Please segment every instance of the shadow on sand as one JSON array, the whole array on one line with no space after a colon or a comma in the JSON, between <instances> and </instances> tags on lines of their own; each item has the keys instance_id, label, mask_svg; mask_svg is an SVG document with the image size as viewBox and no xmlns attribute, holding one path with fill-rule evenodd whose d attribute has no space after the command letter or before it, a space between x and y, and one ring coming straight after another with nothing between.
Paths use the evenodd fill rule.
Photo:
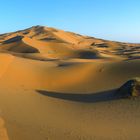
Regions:
<instances>
[{"instance_id":1,"label":"shadow on sand","mask_svg":"<svg viewBox=\"0 0 140 140\"><path fill-rule=\"evenodd\" d=\"M106 101L115 100L122 98L122 97L117 94L117 89L112 89L114 90L110 90L96 93L80 94L74 93L76 94L72 93L62 93L49 91L41 90L35 90L39 93L45 96L48 96L53 98L57 98L65 100L75 101L80 102L92 103L97 102L102 102Z\"/></svg>"}]
</instances>

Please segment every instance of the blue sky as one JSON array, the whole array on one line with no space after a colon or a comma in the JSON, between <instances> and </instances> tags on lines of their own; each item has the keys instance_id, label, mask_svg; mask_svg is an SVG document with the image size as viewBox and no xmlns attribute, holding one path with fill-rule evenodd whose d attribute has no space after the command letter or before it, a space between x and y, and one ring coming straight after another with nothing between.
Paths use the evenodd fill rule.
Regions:
<instances>
[{"instance_id":1,"label":"blue sky","mask_svg":"<svg viewBox=\"0 0 140 140\"><path fill-rule=\"evenodd\" d=\"M0 0L0 33L15 31L21 29L27 28L36 25L44 25L57 28L75 32L96 37L111 40L123 41L128 42L140 42L140 0Z\"/></svg>"}]
</instances>

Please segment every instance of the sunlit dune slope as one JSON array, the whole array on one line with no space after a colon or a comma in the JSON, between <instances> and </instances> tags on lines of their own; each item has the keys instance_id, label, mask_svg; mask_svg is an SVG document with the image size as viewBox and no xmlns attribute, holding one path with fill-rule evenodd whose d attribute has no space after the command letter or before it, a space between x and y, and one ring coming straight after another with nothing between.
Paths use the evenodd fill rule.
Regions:
<instances>
[{"instance_id":1,"label":"sunlit dune slope","mask_svg":"<svg viewBox=\"0 0 140 140\"><path fill-rule=\"evenodd\" d=\"M125 83L130 80L140 76L140 44L125 43L105 40L82 35L53 28L40 26L33 26L33 27L15 32L0 35L0 116L0 140L82 140L127 140L139 140L140 138L139 132L140 114L140 105L139 98L132 99L118 98L118 89Z\"/></svg>"}]
</instances>

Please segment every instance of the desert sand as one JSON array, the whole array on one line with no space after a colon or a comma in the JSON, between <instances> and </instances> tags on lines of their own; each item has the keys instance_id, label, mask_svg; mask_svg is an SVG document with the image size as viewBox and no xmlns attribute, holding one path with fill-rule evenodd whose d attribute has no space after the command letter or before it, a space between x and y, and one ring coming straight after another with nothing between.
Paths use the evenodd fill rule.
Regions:
<instances>
[{"instance_id":1,"label":"desert sand","mask_svg":"<svg viewBox=\"0 0 140 140\"><path fill-rule=\"evenodd\" d=\"M20 31L0 35L0 140L139 140L140 138L140 98L116 98L115 96L117 89L121 87L124 83L133 78L140 77L140 44L125 43L105 40L82 35L53 28L40 26L36 26Z\"/></svg>"}]
</instances>

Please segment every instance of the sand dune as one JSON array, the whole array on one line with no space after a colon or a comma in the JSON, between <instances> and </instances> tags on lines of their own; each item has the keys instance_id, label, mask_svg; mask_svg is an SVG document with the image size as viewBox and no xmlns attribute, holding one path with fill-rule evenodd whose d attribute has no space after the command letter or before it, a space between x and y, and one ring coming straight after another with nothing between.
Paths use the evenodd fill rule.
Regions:
<instances>
[{"instance_id":1,"label":"sand dune","mask_svg":"<svg viewBox=\"0 0 140 140\"><path fill-rule=\"evenodd\" d=\"M40 26L36 26L20 31L0 35L0 116L0 140L82 140L132 140L139 140L140 138L139 132L140 114L140 105L139 98L121 98L124 96L118 96L119 94L118 89L126 82L136 77L140 77L140 44L136 44L117 42L104 40L82 35L53 28Z\"/></svg>"},{"instance_id":2,"label":"sand dune","mask_svg":"<svg viewBox=\"0 0 140 140\"><path fill-rule=\"evenodd\" d=\"M31 46L23 42L22 38L23 40L23 37L21 36L17 36L15 37L14 37L4 41L1 45L1 49L4 50L12 52L21 53L38 53L39 52L38 49Z\"/></svg>"}]
</instances>

